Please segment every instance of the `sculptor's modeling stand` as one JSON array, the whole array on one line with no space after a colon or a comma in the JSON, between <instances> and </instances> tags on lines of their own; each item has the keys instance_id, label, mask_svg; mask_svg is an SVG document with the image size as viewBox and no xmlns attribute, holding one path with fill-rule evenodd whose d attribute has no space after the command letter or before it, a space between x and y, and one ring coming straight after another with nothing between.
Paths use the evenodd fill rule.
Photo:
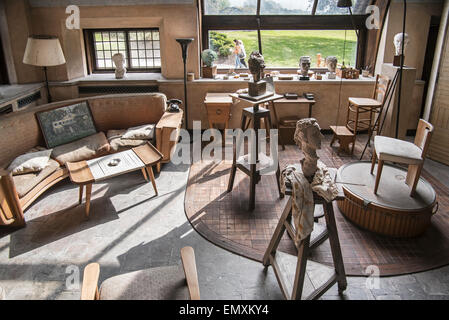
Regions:
<instances>
[{"instance_id":1,"label":"sculptor's modeling stand","mask_svg":"<svg viewBox=\"0 0 449 320\"><path fill-rule=\"evenodd\" d=\"M251 164L246 161L238 161L237 156L239 151L234 145L233 158L233 162L230 175L228 187L228 192L232 192L236 171L238 169L239 169L250 177L250 187L249 210L253 210L255 207L255 189L261 178L261 174L260 173L263 168L260 165L259 152L258 137L262 119L264 120L267 133L269 136L269 131L272 127L271 120L270 111L264 108L259 107L260 104L272 101L278 99L282 99L282 96L276 94L273 96L255 103L242 98L235 95L231 95L232 97L249 102L254 106L242 110L241 128L244 132L252 122L255 133L255 163ZM279 194L280 192L280 186L279 182L280 172L279 163L278 163L276 172Z\"/></svg>"},{"instance_id":2,"label":"sculptor's modeling stand","mask_svg":"<svg viewBox=\"0 0 449 320\"><path fill-rule=\"evenodd\" d=\"M276 250L285 231L293 238L295 233L294 227L291 222L292 212L292 203L291 190L287 190L285 195L289 195L288 202L286 206L263 258L263 264L267 267L271 264L284 296L288 300L308 300L317 299L321 296L336 283L338 283L338 291L341 293L346 290L347 282L332 203L328 203L320 196L314 193L314 199L315 205L322 204L324 209L326 224L315 223L313 232L297 246L298 252L297 256L292 255ZM312 261L308 261L309 251L323 243L327 239L329 239L332 255L334 268ZM344 199L344 196L341 191L335 200L339 200Z\"/></svg>"}]
</instances>

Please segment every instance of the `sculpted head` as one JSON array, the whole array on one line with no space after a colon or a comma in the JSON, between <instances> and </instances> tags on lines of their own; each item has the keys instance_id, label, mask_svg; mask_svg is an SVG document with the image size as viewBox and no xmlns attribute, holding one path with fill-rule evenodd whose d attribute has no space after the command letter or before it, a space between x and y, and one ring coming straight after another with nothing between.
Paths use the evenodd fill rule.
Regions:
<instances>
[{"instance_id":1,"label":"sculpted head","mask_svg":"<svg viewBox=\"0 0 449 320\"><path fill-rule=\"evenodd\" d=\"M338 61L336 57L334 56L328 56L326 59L326 64L330 72L335 72L337 67L337 63Z\"/></svg>"},{"instance_id":2,"label":"sculpted head","mask_svg":"<svg viewBox=\"0 0 449 320\"><path fill-rule=\"evenodd\" d=\"M320 131L320 127L316 119L312 118L305 118L307 119L302 119L297 122L297 124L294 139L297 145L301 147L305 153L306 152L304 147L306 144L309 148L316 149L321 149L321 143L322 135Z\"/></svg>"},{"instance_id":3,"label":"sculpted head","mask_svg":"<svg viewBox=\"0 0 449 320\"><path fill-rule=\"evenodd\" d=\"M310 56L304 56L300 58L300 62L301 74L304 76L308 76L308 71L310 70L311 64L311 60Z\"/></svg>"},{"instance_id":4,"label":"sculpted head","mask_svg":"<svg viewBox=\"0 0 449 320\"><path fill-rule=\"evenodd\" d=\"M263 77L263 72L265 68L265 64L264 57L257 51L253 51L250 56L248 63L249 69L254 78L254 82L256 82L260 81Z\"/></svg>"},{"instance_id":5,"label":"sculpted head","mask_svg":"<svg viewBox=\"0 0 449 320\"><path fill-rule=\"evenodd\" d=\"M404 52L407 47L410 41L407 33L399 33L395 35L394 39L395 53L397 56L402 54L402 51L404 45Z\"/></svg>"},{"instance_id":6,"label":"sculpted head","mask_svg":"<svg viewBox=\"0 0 449 320\"><path fill-rule=\"evenodd\" d=\"M122 53L117 53L112 56L112 60L115 65L117 69L122 69L124 66L125 61L124 57Z\"/></svg>"}]
</instances>

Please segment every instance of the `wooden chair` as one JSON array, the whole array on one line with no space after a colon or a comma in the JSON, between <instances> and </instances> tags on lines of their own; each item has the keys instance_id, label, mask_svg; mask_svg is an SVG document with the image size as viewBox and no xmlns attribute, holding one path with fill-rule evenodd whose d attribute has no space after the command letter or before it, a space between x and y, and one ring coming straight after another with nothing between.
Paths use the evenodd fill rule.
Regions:
<instances>
[{"instance_id":1,"label":"wooden chair","mask_svg":"<svg viewBox=\"0 0 449 320\"><path fill-rule=\"evenodd\" d=\"M384 161L389 161L408 165L408 171L406 179L406 184L411 187L411 191L410 196L414 196L421 173L424 162L430 143L432 134L434 129L432 125L421 118L419 122L415 139L413 143L388 137L380 136L376 136L374 140L374 147L371 170L371 175L373 173L376 160L378 160L378 166L374 192L374 194L377 194L378 189L384 163Z\"/></svg>"},{"instance_id":2,"label":"wooden chair","mask_svg":"<svg viewBox=\"0 0 449 320\"><path fill-rule=\"evenodd\" d=\"M330 126L334 134L331 144L331 147L337 139L340 143L340 150L342 151L349 152L349 144L352 143L351 154L353 154L357 132L368 129L368 133L371 137L371 133L378 130L378 124L376 124L376 118L382 113L387 97L387 93L391 84L391 81L389 77L381 75L376 75L376 84L373 93L372 98L364 98L350 97L348 100L348 106L345 126ZM361 118L362 114L369 113L369 118ZM355 114L352 120L351 114Z\"/></svg>"},{"instance_id":3,"label":"wooden chair","mask_svg":"<svg viewBox=\"0 0 449 320\"><path fill-rule=\"evenodd\" d=\"M98 283L100 268L99 263L91 263L85 267L81 295L81 300L189 300L199 300L200 296L194 252L193 248L189 247L183 247L181 251L182 266L170 266L147 269L137 271L119 275L105 280L102 284L100 289L98 289Z\"/></svg>"}]
</instances>

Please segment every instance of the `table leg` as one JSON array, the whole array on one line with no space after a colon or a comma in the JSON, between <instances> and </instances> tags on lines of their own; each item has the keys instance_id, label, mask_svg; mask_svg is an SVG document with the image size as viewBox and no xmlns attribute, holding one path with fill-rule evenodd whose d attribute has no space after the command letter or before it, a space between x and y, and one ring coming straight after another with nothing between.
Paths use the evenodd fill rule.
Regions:
<instances>
[{"instance_id":1,"label":"table leg","mask_svg":"<svg viewBox=\"0 0 449 320\"><path fill-rule=\"evenodd\" d=\"M309 104L309 108L308 117L311 118L312 118L312 108L313 104Z\"/></svg>"},{"instance_id":2,"label":"table leg","mask_svg":"<svg viewBox=\"0 0 449 320\"><path fill-rule=\"evenodd\" d=\"M148 182L148 177L147 173L146 168L142 168L141 170L144 177L147 182Z\"/></svg>"},{"instance_id":3,"label":"table leg","mask_svg":"<svg viewBox=\"0 0 449 320\"><path fill-rule=\"evenodd\" d=\"M91 194L92 188L92 184L87 184L86 187L86 204L85 211L86 217L89 217L90 209Z\"/></svg>"},{"instance_id":4,"label":"table leg","mask_svg":"<svg viewBox=\"0 0 449 320\"><path fill-rule=\"evenodd\" d=\"M145 169L148 171L150 178L151 181L155 192L156 196L158 195L158 191L156 185L154 174L151 166L150 166Z\"/></svg>"},{"instance_id":5,"label":"table leg","mask_svg":"<svg viewBox=\"0 0 449 320\"><path fill-rule=\"evenodd\" d=\"M84 186L82 185L80 185L79 188L79 204L80 204L82 203L83 193Z\"/></svg>"}]
</instances>

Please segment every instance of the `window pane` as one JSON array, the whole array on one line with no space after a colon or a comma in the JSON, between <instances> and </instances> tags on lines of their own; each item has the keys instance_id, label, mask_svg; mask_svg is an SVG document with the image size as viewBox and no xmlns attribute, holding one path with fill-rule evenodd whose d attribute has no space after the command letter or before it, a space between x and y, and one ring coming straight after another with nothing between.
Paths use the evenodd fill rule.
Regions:
<instances>
[{"instance_id":1,"label":"window pane","mask_svg":"<svg viewBox=\"0 0 449 320\"><path fill-rule=\"evenodd\" d=\"M314 0L304 0L300 1L296 0L261 0L261 14L272 15L278 14L285 15L311 15L312 11Z\"/></svg>"},{"instance_id":2,"label":"window pane","mask_svg":"<svg viewBox=\"0 0 449 320\"><path fill-rule=\"evenodd\" d=\"M218 31L209 31L209 47L217 53L218 59L215 63L217 64L218 68L234 68L245 67L241 65L237 59L237 56L235 52L235 46L233 40L237 39L242 41L244 52L247 56L244 58L245 64L252 51L258 51L258 46L257 31Z\"/></svg>"},{"instance_id":3,"label":"window pane","mask_svg":"<svg viewBox=\"0 0 449 320\"><path fill-rule=\"evenodd\" d=\"M255 15L257 10L257 0L204 0L204 7L205 5L204 11L206 15Z\"/></svg>"},{"instance_id":4,"label":"window pane","mask_svg":"<svg viewBox=\"0 0 449 320\"><path fill-rule=\"evenodd\" d=\"M312 61L312 67L317 67L317 55L321 53L322 61L328 56L336 56L339 64L343 62L343 55L346 66L355 66L357 49L357 37L355 31L346 31L346 47L345 54L343 53L345 45L345 30L264 30L261 32L263 53L267 67L288 67L299 68L299 60L301 56L310 56ZM235 37L240 37L236 33ZM324 67L323 63L320 67Z\"/></svg>"},{"instance_id":5,"label":"window pane","mask_svg":"<svg viewBox=\"0 0 449 320\"><path fill-rule=\"evenodd\" d=\"M319 0L316 12L317 15L349 15L349 8L337 8L337 0ZM370 0L352 0L353 6L352 8L353 14L365 14L366 7L369 5Z\"/></svg>"},{"instance_id":6,"label":"window pane","mask_svg":"<svg viewBox=\"0 0 449 320\"><path fill-rule=\"evenodd\" d=\"M93 32L93 48L95 52L96 62L96 69L112 69L115 67L112 61L112 56L115 54L120 52L125 58L125 67L129 64L127 51L129 46L131 57L131 64L130 68L139 68L143 69L154 66L153 57L157 56L159 60L158 65L160 68L160 51L159 34L158 30L131 30L127 31L103 31ZM126 43L126 32L128 32L129 44ZM151 60L151 64L147 61ZM157 48L157 54L155 51Z\"/></svg>"}]
</instances>

